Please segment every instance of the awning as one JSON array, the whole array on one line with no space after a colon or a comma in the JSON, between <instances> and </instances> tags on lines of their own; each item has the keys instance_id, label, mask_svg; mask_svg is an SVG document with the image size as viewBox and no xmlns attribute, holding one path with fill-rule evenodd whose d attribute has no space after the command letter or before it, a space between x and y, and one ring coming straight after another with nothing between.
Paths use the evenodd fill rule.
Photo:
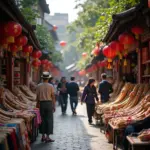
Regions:
<instances>
[{"instance_id":1,"label":"awning","mask_svg":"<svg viewBox=\"0 0 150 150\"><path fill-rule=\"evenodd\" d=\"M39 4L41 7L44 13L48 13L49 15L50 11L49 6L46 2L46 0L39 0Z\"/></svg>"},{"instance_id":2,"label":"awning","mask_svg":"<svg viewBox=\"0 0 150 150\"><path fill-rule=\"evenodd\" d=\"M143 1L145 1L146 0L142 0L141 3L130 9L125 11L118 14L116 14L112 16L113 20L111 26L110 24L109 30L104 39L102 40L107 43L108 43L112 41L112 40L116 40L118 36L122 33L126 31L130 31L131 27L135 25L137 25L137 24L142 26L143 22L146 24L146 16L144 14L145 11L149 11L147 13L150 11L147 7Z\"/></svg>"},{"instance_id":3,"label":"awning","mask_svg":"<svg viewBox=\"0 0 150 150\"><path fill-rule=\"evenodd\" d=\"M75 67L76 64L74 63L70 65L65 68L67 70L71 69L71 68Z\"/></svg>"}]
</instances>

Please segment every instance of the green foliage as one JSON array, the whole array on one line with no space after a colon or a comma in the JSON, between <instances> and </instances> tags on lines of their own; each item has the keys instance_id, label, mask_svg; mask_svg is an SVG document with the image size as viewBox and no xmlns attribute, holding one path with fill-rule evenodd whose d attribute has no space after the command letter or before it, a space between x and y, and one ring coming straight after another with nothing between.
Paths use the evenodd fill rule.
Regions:
<instances>
[{"instance_id":1,"label":"green foliage","mask_svg":"<svg viewBox=\"0 0 150 150\"><path fill-rule=\"evenodd\" d=\"M46 27L42 25L38 25L37 24L35 33L38 40L40 44L41 50L49 50L47 51L51 52L51 56L50 56L53 62L54 63L62 61L62 57L61 53L56 51L55 46L55 42L52 37L50 33ZM36 18L38 18L40 13L38 9L38 4L39 0L21 0L20 3L19 7L26 20L31 24L36 24Z\"/></svg>"},{"instance_id":2,"label":"green foliage","mask_svg":"<svg viewBox=\"0 0 150 150\"><path fill-rule=\"evenodd\" d=\"M50 33L46 27L42 25L37 25L36 31L35 32L36 36L40 43L41 49L44 50L46 49L47 50L52 53L50 55L50 56L52 60L54 63L57 62L61 62L62 60L62 56L60 52L56 51L55 46L55 42L52 37Z\"/></svg>"},{"instance_id":3,"label":"green foliage","mask_svg":"<svg viewBox=\"0 0 150 150\"><path fill-rule=\"evenodd\" d=\"M139 3L140 0L94 0L85 0L87 1L83 4L79 4L75 7L78 8L80 7L82 11L79 12L77 20L76 20L69 26L68 27L68 31L70 32L74 32L76 31L78 35L77 38L77 47L79 51L83 52L87 52L89 56L86 61L85 60L84 62L82 58L79 62L79 66L84 67L85 67L86 64L90 62L91 59L90 54L95 45L98 41L102 41L108 31L110 25L112 21L112 15L126 10L132 7L138 3ZM82 28L82 31L81 29L79 33L78 30L80 28Z\"/></svg>"},{"instance_id":4,"label":"green foliage","mask_svg":"<svg viewBox=\"0 0 150 150\"><path fill-rule=\"evenodd\" d=\"M40 43L41 49L47 49L51 52L55 50L54 44L55 44L53 39L50 33L46 27L42 25L37 25L36 27L36 31L35 32L36 36Z\"/></svg>"},{"instance_id":5,"label":"green foliage","mask_svg":"<svg viewBox=\"0 0 150 150\"><path fill-rule=\"evenodd\" d=\"M21 0L20 2L20 6L19 7L22 13L26 19L29 23L34 24L36 23L36 19L39 15L38 8L37 10L38 6L37 8L38 4L38 0Z\"/></svg>"}]
</instances>

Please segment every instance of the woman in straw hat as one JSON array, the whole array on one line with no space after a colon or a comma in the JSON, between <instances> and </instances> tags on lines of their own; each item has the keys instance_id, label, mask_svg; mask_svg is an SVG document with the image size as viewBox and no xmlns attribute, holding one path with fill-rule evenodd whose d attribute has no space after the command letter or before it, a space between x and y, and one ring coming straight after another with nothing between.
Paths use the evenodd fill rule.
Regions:
<instances>
[{"instance_id":1,"label":"woman in straw hat","mask_svg":"<svg viewBox=\"0 0 150 150\"><path fill-rule=\"evenodd\" d=\"M50 76L49 72L43 72L42 78L43 80L43 82L39 84L36 91L37 97L37 105L39 105L40 109L41 119L42 117L42 122L40 126L40 133L42 134L42 138L41 141L44 142L55 142L48 136L51 134L53 134L53 114L55 106L55 98L54 89L52 85L48 83Z\"/></svg>"}]
</instances>

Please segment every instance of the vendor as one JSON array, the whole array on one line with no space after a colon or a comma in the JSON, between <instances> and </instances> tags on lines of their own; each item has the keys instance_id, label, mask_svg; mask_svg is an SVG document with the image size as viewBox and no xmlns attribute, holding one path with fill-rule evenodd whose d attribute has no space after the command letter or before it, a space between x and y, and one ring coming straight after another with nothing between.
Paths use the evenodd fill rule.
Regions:
<instances>
[{"instance_id":1,"label":"vendor","mask_svg":"<svg viewBox=\"0 0 150 150\"><path fill-rule=\"evenodd\" d=\"M150 128L150 117L149 117L145 118L145 119L132 124L127 126L125 130L125 132L123 140L123 144L124 150L128 150L128 142L126 137L129 135L131 135L133 133L143 131L141 130Z\"/></svg>"}]
</instances>

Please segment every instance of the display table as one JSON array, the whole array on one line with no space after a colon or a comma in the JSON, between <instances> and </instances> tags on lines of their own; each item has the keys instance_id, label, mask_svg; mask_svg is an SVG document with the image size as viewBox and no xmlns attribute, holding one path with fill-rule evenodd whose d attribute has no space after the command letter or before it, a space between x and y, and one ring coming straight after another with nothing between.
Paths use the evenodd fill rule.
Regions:
<instances>
[{"instance_id":1,"label":"display table","mask_svg":"<svg viewBox=\"0 0 150 150\"><path fill-rule=\"evenodd\" d=\"M112 131L113 137L113 149L116 150L118 149L118 133L122 132L125 128L119 128L115 126L110 123L109 124L110 126Z\"/></svg>"},{"instance_id":2,"label":"display table","mask_svg":"<svg viewBox=\"0 0 150 150\"><path fill-rule=\"evenodd\" d=\"M139 139L139 138L131 136L127 136L127 139L130 144L130 150L150 150L150 142L144 142Z\"/></svg>"}]
</instances>

